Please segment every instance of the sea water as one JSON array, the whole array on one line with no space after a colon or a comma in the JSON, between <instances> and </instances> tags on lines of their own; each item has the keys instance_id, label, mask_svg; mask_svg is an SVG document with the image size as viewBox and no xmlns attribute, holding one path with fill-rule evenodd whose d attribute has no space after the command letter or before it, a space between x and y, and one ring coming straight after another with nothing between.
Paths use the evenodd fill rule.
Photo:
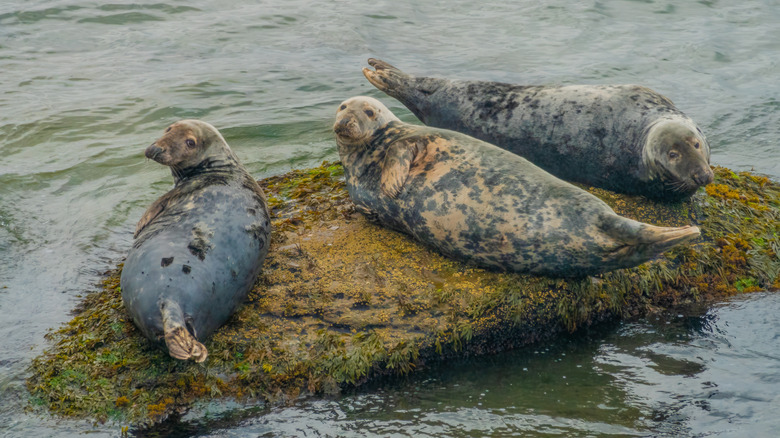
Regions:
<instances>
[{"instance_id":1,"label":"sea water","mask_svg":"<svg viewBox=\"0 0 780 438\"><path fill-rule=\"evenodd\" d=\"M57 419L24 410L28 397L24 384L30 360L49 346L43 335L71 318L71 310L109 268L121 261L131 244L134 225L149 204L172 186L169 170L143 157L143 151L174 120L197 117L216 125L252 174L260 178L338 158L331 128L338 102L362 93L379 98L408 123L417 120L398 103L374 89L359 72L369 56L383 59L412 74L533 84L643 84L667 96L702 127L712 146L712 163L780 178L780 68L780 4L775 0L710 1L408 1L153 1L17 0L0 3L0 435L13 437L60 436L83 433L114 436L119 426ZM778 298L769 293L726 304L708 313L622 324L585 339L564 337L555 343L474 362L450 364L386 386L377 386L333 400L307 401L285 409L203 406L189 414L184 424L159 432L224 436L335 436L638 435L657 434L759 436L777 429L780 358L776 355Z\"/></svg>"}]
</instances>

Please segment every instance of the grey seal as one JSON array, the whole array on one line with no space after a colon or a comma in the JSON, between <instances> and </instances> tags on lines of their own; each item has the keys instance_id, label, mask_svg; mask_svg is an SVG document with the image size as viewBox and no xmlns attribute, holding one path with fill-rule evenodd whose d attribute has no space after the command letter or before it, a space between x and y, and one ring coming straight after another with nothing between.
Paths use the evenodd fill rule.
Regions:
<instances>
[{"instance_id":1,"label":"grey seal","mask_svg":"<svg viewBox=\"0 0 780 438\"><path fill-rule=\"evenodd\" d=\"M205 122L194 120L183 120L169 126L163 136L146 149L145 156L170 167L175 183L174 188L155 201L146 211L137 225L133 245L124 264L120 282L123 301L135 323L147 338L156 341L163 341L172 357L183 360L191 358L199 362L205 361L208 351L200 341L224 324L246 297L253 285L268 251L270 224L267 205L263 191L239 161L216 128Z\"/></svg>"},{"instance_id":2,"label":"grey seal","mask_svg":"<svg viewBox=\"0 0 780 438\"><path fill-rule=\"evenodd\" d=\"M380 102L370 97L358 96L345 101L339 106L334 126L340 158L344 167L347 189L356 207L374 221L407 234L448 256L484 268L562 277L584 276L637 265L676 245L699 236L699 230L696 226L660 227L642 223L619 216L601 200L581 189L557 178L519 156L464 134L442 129L403 123Z\"/></svg>"},{"instance_id":3,"label":"grey seal","mask_svg":"<svg viewBox=\"0 0 780 438\"><path fill-rule=\"evenodd\" d=\"M676 108L671 100L648 88L635 85L599 85L529 86L479 81L463 81L411 76L383 61L369 58L369 64L376 69L363 68L363 73L374 86L403 103L426 125L458 131L475 137L520 155L556 176L570 182L578 182L623 193L644 195L648 198L673 201L687 198L699 188L712 182L714 175L709 165L710 151L709 143L696 123Z\"/></svg>"}]
</instances>

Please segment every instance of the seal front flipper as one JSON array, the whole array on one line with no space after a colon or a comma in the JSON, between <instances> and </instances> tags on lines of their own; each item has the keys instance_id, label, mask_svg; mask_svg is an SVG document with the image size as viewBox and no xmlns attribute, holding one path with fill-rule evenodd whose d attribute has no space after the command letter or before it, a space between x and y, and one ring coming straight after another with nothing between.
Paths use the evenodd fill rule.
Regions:
<instances>
[{"instance_id":1,"label":"seal front flipper","mask_svg":"<svg viewBox=\"0 0 780 438\"><path fill-rule=\"evenodd\" d=\"M137 238L143 229L165 210L171 198L170 194L167 193L155 201L145 212L137 224L134 234L134 238Z\"/></svg>"},{"instance_id":2,"label":"seal front flipper","mask_svg":"<svg viewBox=\"0 0 780 438\"><path fill-rule=\"evenodd\" d=\"M208 355L206 347L195 338L194 334L189 331L183 312L178 304L170 300L162 300L159 305L162 318L164 334L164 340L171 356L177 359L186 360L191 358L198 362L204 362Z\"/></svg>"},{"instance_id":3,"label":"seal front flipper","mask_svg":"<svg viewBox=\"0 0 780 438\"><path fill-rule=\"evenodd\" d=\"M355 209L359 212L370 222L379 224L379 218L377 213L366 206L362 205L355 204Z\"/></svg>"},{"instance_id":4,"label":"seal front flipper","mask_svg":"<svg viewBox=\"0 0 780 438\"><path fill-rule=\"evenodd\" d=\"M389 148L383 162L380 183L382 193L391 198L396 198L400 193L409 175L411 167L417 153L416 145L409 145L405 142L398 142Z\"/></svg>"},{"instance_id":5,"label":"seal front flipper","mask_svg":"<svg viewBox=\"0 0 780 438\"><path fill-rule=\"evenodd\" d=\"M137 224L133 237L137 238L141 231L155 218L163 211L164 207L160 202L156 202L148 208L142 217Z\"/></svg>"}]
</instances>

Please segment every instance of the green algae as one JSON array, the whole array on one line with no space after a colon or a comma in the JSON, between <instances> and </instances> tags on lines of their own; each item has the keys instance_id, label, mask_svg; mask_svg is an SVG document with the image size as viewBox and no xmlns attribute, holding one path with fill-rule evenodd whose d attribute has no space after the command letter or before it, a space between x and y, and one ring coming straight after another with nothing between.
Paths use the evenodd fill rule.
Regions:
<instances>
[{"instance_id":1,"label":"green algae","mask_svg":"<svg viewBox=\"0 0 780 438\"><path fill-rule=\"evenodd\" d=\"M324 163L320 166L262 180L274 221L274 238L264 269L244 306L205 343L210 353L205 364L177 361L140 334L123 308L118 284L121 266L108 274L99 291L87 295L72 321L48 335L52 346L32 363L28 383L31 409L47 408L56 415L145 426L157 423L201 400L229 398L281 403L303 395L333 393L382 375L399 375L447 358L496 352L542 341L606 319L641 315L662 308L780 286L780 186L764 177L715 167L716 181L686 202L660 205L643 199L588 188L622 215L658 225L698 224L704 233L700 239L641 266L583 279L559 279L489 272L446 259L398 233L373 225L356 213L343 184L343 170L338 164Z\"/></svg>"}]
</instances>

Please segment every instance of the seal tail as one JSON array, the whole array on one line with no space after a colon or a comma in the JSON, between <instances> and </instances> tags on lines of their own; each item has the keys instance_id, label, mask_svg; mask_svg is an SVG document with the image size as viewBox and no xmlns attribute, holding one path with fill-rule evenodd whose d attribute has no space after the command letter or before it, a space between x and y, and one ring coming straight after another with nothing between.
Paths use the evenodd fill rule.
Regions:
<instances>
[{"instance_id":1,"label":"seal tail","mask_svg":"<svg viewBox=\"0 0 780 438\"><path fill-rule=\"evenodd\" d=\"M183 360L192 359L199 363L205 361L208 355L206 347L196 339L194 335L189 331L185 322L183 312L177 303L168 300L160 303L160 310L162 315L164 338L167 347L171 356L177 359Z\"/></svg>"}]
</instances>

